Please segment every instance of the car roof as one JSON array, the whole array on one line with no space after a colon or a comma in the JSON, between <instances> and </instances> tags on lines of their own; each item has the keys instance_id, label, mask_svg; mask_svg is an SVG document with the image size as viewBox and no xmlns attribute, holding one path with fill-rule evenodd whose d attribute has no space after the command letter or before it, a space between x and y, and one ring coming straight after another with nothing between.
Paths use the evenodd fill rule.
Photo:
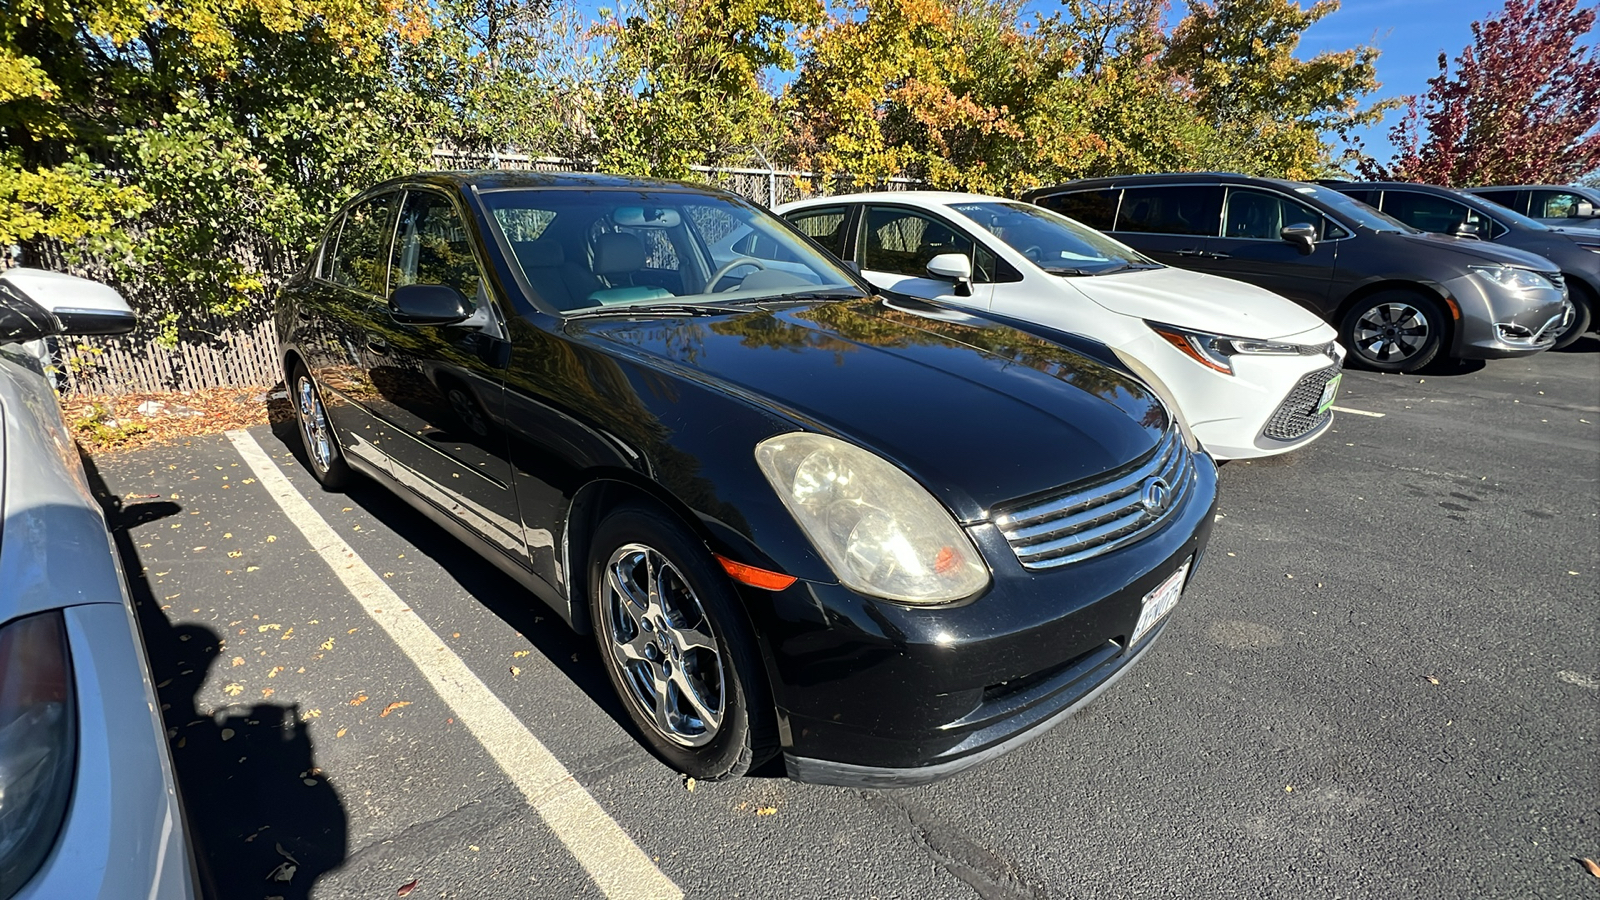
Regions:
<instances>
[{"instance_id":1,"label":"car roof","mask_svg":"<svg viewBox=\"0 0 1600 900\"><path fill-rule=\"evenodd\" d=\"M1303 186L1309 182L1254 176L1231 172L1203 171L1109 176L1081 179L1033 189L1026 192L1024 197L1045 195L1059 191L1147 185L1193 183L1215 184L1266 185L1288 190Z\"/></svg>"},{"instance_id":2,"label":"car roof","mask_svg":"<svg viewBox=\"0 0 1600 900\"><path fill-rule=\"evenodd\" d=\"M883 203L897 203L917 205L947 205L955 203L986 202L1018 202L1011 198L989 195L959 192L916 190L889 190L807 198L782 204L786 208L797 208L805 206L868 202Z\"/></svg>"},{"instance_id":3,"label":"car roof","mask_svg":"<svg viewBox=\"0 0 1600 900\"><path fill-rule=\"evenodd\" d=\"M1582 185L1558 184L1513 184L1511 185L1484 185L1462 188L1462 190L1473 192L1492 190L1522 190L1541 189L1574 191L1590 195L1600 195L1600 191L1593 187Z\"/></svg>"},{"instance_id":4,"label":"car roof","mask_svg":"<svg viewBox=\"0 0 1600 900\"><path fill-rule=\"evenodd\" d=\"M410 184L422 183L462 190L473 188L485 190L549 188L635 189L678 191L734 196L730 192L710 184L599 173L516 170L473 170L469 171L427 171L390 179L371 187L371 191Z\"/></svg>"}]
</instances>

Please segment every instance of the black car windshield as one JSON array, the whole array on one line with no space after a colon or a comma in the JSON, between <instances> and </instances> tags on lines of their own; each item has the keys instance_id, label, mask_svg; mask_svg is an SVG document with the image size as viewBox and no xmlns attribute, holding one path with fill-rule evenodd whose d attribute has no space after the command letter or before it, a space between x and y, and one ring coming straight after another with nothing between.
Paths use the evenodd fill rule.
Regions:
<instances>
[{"instance_id":1,"label":"black car windshield","mask_svg":"<svg viewBox=\"0 0 1600 900\"><path fill-rule=\"evenodd\" d=\"M1379 232L1394 232L1410 234L1417 234L1421 232L1375 208L1333 189L1310 185L1302 185L1294 188L1295 192L1315 199L1336 211L1355 224Z\"/></svg>"},{"instance_id":2,"label":"black car windshield","mask_svg":"<svg viewBox=\"0 0 1600 900\"><path fill-rule=\"evenodd\" d=\"M864 296L859 283L837 263L808 244L780 219L736 198L687 190L566 189L495 189L480 194L511 255L539 299L563 312L701 304L716 306L797 295Z\"/></svg>"},{"instance_id":3,"label":"black car windshield","mask_svg":"<svg viewBox=\"0 0 1600 900\"><path fill-rule=\"evenodd\" d=\"M1028 204L990 201L951 204L951 208L965 216L1022 254L1047 272L1068 275L1100 275L1135 268L1157 268L1162 266L1138 252L1086 226L1042 208Z\"/></svg>"}]
</instances>

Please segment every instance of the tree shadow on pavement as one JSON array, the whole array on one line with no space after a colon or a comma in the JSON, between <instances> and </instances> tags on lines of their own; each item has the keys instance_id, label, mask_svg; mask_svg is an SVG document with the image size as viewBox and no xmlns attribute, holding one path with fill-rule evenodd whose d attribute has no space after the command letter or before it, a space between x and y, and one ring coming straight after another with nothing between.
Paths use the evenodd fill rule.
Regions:
<instances>
[{"instance_id":1,"label":"tree shadow on pavement","mask_svg":"<svg viewBox=\"0 0 1600 900\"><path fill-rule=\"evenodd\" d=\"M82 460L92 489L102 505L127 579L162 710L190 837L210 897L216 900L305 900L319 876L339 866L348 854L347 816L338 795L316 766L314 749L298 706L267 703L233 704L213 710L200 708L198 698L212 664L221 654L222 636L206 626L170 620L153 594L131 533L133 529L181 512L179 504L167 500L126 504L108 489L91 458Z\"/></svg>"}]
</instances>

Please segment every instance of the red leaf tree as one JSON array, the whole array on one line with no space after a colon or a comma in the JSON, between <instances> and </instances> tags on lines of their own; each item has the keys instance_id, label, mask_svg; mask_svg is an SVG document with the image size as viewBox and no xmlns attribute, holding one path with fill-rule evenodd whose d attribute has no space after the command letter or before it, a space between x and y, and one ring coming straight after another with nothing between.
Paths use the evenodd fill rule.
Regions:
<instances>
[{"instance_id":1,"label":"red leaf tree","mask_svg":"<svg viewBox=\"0 0 1600 900\"><path fill-rule=\"evenodd\" d=\"M1474 40L1456 60L1452 76L1444 53L1439 56L1439 74L1430 80L1427 94L1408 98L1406 115L1389 132L1396 155L1387 167L1369 161L1362 165L1363 176L1458 186L1522 183L1568 183L1600 168L1600 49L1577 46L1596 24L1596 8L1580 8L1578 0L1508 0L1500 15L1472 25Z\"/></svg>"}]
</instances>

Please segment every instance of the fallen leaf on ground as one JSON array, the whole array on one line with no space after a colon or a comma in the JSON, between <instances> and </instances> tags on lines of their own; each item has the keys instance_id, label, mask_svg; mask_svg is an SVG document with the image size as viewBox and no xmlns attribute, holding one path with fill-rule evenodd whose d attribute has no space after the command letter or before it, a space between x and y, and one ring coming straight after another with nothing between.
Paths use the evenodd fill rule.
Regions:
<instances>
[{"instance_id":1,"label":"fallen leaf on ground","mask_svg":"<svg viewBox=\"0 0 1600 900\"><path fill-rule=\"evenodd\" d=\"M368 695L362 694L350 701L350 705L354 706L358 706L369 699Z\"/></svg>"},{"instance_id":2,"label":"fallen leaf on ground","mask_svg":"<svg viewBox=\"0 0 1600 900\"><path fill-rule=\"evenodd\" d=\"M777 811L777 807L761 807L756 810L756 814L759 816L766 816L775 815Z\"/></svg>"},{"instance_id":3,"label":"fallen leaf on ground","mask_svg":"<svg viewBox=\"0 0 1600 900\"><path fill-rule=\"evenodd\" d=\"M527 650L520 650L518 651L514 651L513 655L515 659L516 658L524 657L530 655L531 651Z\"/></svg>"},{"instance_id":4,"label":"fallen leaf on ground","mask_svg":"<svg viewBox=\"0 0 1600 900\"><path fill-rule=\"evenodd\" d=\"M298 860L285 850L280 843L275 842L275 848L278 853L290 862L298 866L299 864Z\"/></svg>"},{"instance_id":5,"label":"fallen leaf on ground","mask_svg":"<svg viewBox=\"0 0 1600 900\"><path fill-rule=\"evenodd\" d=\"M281 630L281 624L270 623L258 626L258 632L263 633L269 630Z\"/></svg>"},{"instance_id":6,"label":"fallen leaf on ground","mask_svg":"<svg viewBox=\"0 0 1600 900\"><path fill-rule=\"evenodd\" d=\"M516 666L511 666L509 669L510 673L515 677L520 675L520 668Z\"/></svg>"},{"instance_id":7,"label":"fallen leaf on ground","mask_svg":"<svg viewBox=\"0 0 1600 900\"><path fill-rule=\"evenodd\" d=\"M267 876L266 881L287 882L291 880L296 872L298 867L287 862L282 862Z\"/></svg>"},{"instance_id":8,"label":"fallen leaf on ground","mask_svg":"<svg viewBox=\"0 0 1600 900\"><path fill-rule=\"evenodd\" d=\"M1432 675L1426 675L1422 677L1424 677L1430 684L1437 685L1441 683L1439 679Z\"/></svg>"},{"instance_id":9,"label":"fallen leaf on ground","mask_svg":"<svg viewBox=\"0 0 1600 900\"><path fill-rule=\"evenodd\" d=\"M687 791L692 792L696 789L697 783L696 779L691 776L685 776L684 784Z\"/></svg>"},{"instance_id":10,"label":"fallen leaf on ground","mask_svg":"<svg viewBox=\"0 0 1600 900\"><path fill-rule=\"evenodd\" d=\"M234 683L230 683L223 688L224 692L225 693L230 696L238 696L243 690L242 684Z\"/></svg>"},{"instance_id":11,"label":"fallen leaf on ground","mask_svg":"<svg viewBox=\"0 0 1600 900\"><path fill-rule=\"evenodd\" d=\"M1578 861L1592 877L1600 878L1600 864L1589 858L1579 858Z\"/></svg>"},{"instance_id":12,"label":"fallen leaf on ground","mask_svg":"<svg viewBox=\"0 0 1600 900\"><path fill-rule=\"evenodd\" d=\"M232 739L235 735L234 729L225 728L221 730L220 735L221 740L226 741Z\"/></svg>"},{"instance_id":13,"label":"fallen leaf on ground","mask_svg":"<svg viewBox=\"0 0 1600 900\"><path fill-rule=\"evenodd\" d=\"M397 896L407 896L416 888L419 883L420 879L415 879L399 887L397 891Z\"/></svg>"},{"instance_id":14,"label":"fallen leaf on ground","mask_svg":"<svg viewBox=\"0 0 1600 900\"><path fill-rule=\"evenodd\" d=\"M322 644L320 645L322 650L332 650L334 645L334 639L330 638Z\"/></svg>"},{"instance_id":15,"label":"fallen leaf on ground","mask_svg":"<svg viewBox=\"0 0 1600 900\"><path fill-rule=\"evenodd\" d=\"M411 701L396 701L387 705L380 714L380 717L385 717L395 710L404 707L411 705Z\"/></svg>"}]
</instances>

